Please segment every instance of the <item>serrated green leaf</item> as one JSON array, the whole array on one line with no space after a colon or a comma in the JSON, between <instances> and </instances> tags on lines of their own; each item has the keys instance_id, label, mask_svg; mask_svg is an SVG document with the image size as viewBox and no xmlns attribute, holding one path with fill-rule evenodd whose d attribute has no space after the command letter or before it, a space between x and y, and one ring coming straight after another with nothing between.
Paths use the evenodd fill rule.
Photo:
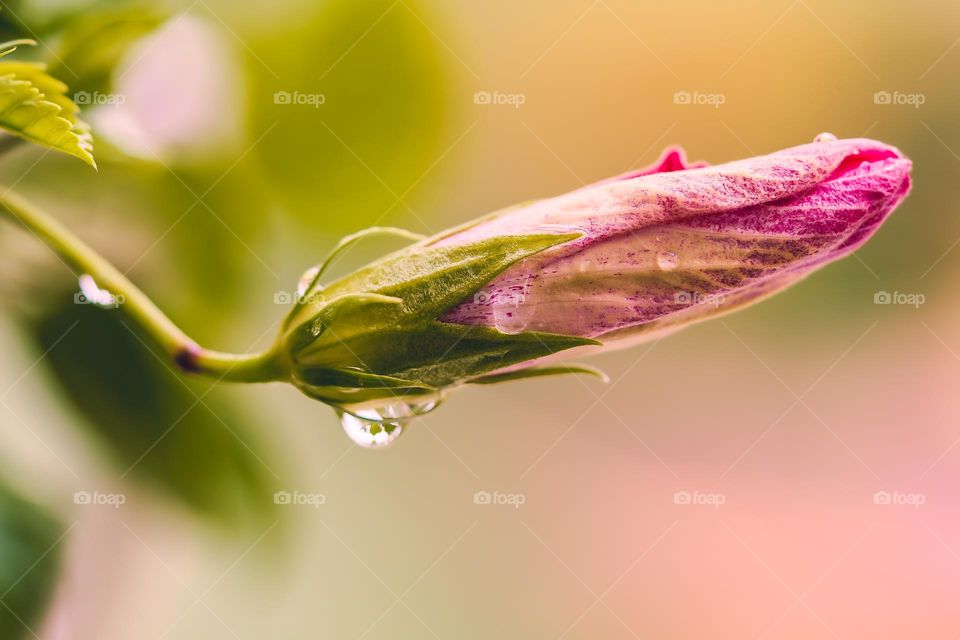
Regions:
<instances>
[{"instance_id":1,"label":"serrated green leaf","mask_svg":"<svg viewBox=\"0 0 960 640\"><path fill-rule=\"evenodd\" d=\"M92 138L88 126L77 117L78 107L66 94L67 86L46 73L43 64L12 61L0 61L0 127L26 140L76 157L96 168L96 164L92 154Z\"/></svg>"},{"instance_id":2,"label":"serrated green leaf","mask_svg":"<svg viewBox=\"0 0 960 640\"><path fill-rule=\"evenodd\" d=\"M61 553L59 542L64 534L64 526L39 507L20 498L4 487L0 487L0 594L4 603L0 610L0 638L12 640L35 637L36 630L53 592L59 570Z\"/></svg>"},{"instance_id":3,"label":"serrated green leaf","mask_svg":"<svg viewBox=\"0 0 960 640\"><path fill-rule=\"evenodd\" d=\"M508 372L491 374L468 380L467 383L484 385L537 377L571 374L585 374L595 376L606 382L610 381L608 376L601 370L591 366L578 364L563 365L535 366Z\"/></svg>"}]
</instances>

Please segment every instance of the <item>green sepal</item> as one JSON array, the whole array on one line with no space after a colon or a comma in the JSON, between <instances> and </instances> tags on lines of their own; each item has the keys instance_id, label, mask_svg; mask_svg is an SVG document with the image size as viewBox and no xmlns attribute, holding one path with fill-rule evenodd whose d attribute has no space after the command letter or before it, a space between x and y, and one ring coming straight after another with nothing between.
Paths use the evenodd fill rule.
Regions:
<instances>
[{"instance_id":1,"label":"green sepal","mask_svg":"<svg viewBox=\"0 0 960 640\"><path fill-rule=\"evenodd\" d=\"M338 341L350 336L350 327L355 321L382 324L390 317L394 307L402 306L403 300L396 297L372 293L361 292L347 294L333 300L327 305L321 308L315 316L288 331L285 340L288 352L299 355L304 349L317 342L320 336L326 334L324 339ZM330 330L335 324L338 330Z\"/></svg>"},{"instance_id":2,"label":"green sepal","mask_svg":"<svg viewBox=\"0 0 960 640\"><path fill-rule=\"evenodd\" d=\"M304 290L305 294L298 297L283 323L283 329L287 328L292 320L309 299L309 294L313 292L323 275L337 257L362 240L372 237L381 236L393 236L415 241L423 240L425 236L403 229L392 227L371 227L349 235L341 239L318 266L315 274Z\"/></svg>"},{"instance_id":3,"label":"green sepal","mask_svg":"<svg viewBox=\"0 0 960 640\"><path fill-rule=\"evenodd\" d=\"M300 381L305 385L318 387L329 386L362 389L413 389L434 390L431 386L414 381L392 376L369 373L357 370L341 369L311 369L303 373L300 377Z\"/></svg>"},{"instance_id":4,"label":"green sepal","mask_svg":"<svg viewBox=\"0 0 960 640\"><path fill-rule=\"evenodd\" d=\"M438 387L448 386L513 365L548 356L575 347L601 344L593 339L539 332L524 332L516 334L505 334L492 327L473 325L460 325L437 322L425 330L396 337L395 355L399 366L396 375L409 379L420 380Z\"/></svg>"},{"instance_id":5,"label":"green sepal","mask_svg":"<svg viewBox=\"0 0 960 640\"><path fill-rule=\"evenodd\" d=\"M291 327L313 317L338 296L362 292L369 292L403 299L407 317L422 319L433 319L468 298L513 264L544 250L577 238L581 234L534 234L521 236L506 236L486 239L460 246L430 246L430 239L391 254L338 280L322 290L305 292L310 301L291 320Z\"/></svg>"},{"instance_id":6,"label":"green sepal","mask_svg":"<svg viewBox=\"0 0 960 640\"><path fill-rule=\"evenodd\" d=\"M392 254L333 283L307 292L307 302L292 315L284 340L295 382L308 395L329 402L364 402L372 399L428 393L476 379L506 367L540 358L574 347L599 344L595 339L528 331L508 335L492 327L446 323L439 320L445 312L473 295L515 263L580 236L575 234L538 234L491 238L460 246L431 246L435 239L424 241Z\"/></svg>"},{"instance_id":7,"label":"green sepal","mask_svg":"<svg viewBox=\"0 0 960 640\"><path fill-rule=\"evenodd\" d=\"M605 383L609 382L609 377L601 370L592 366L577 364L560 364L562 365L535 366L508 372L486 375L465 381L466 383L484 385L538 377L568 374L585 374L594 376L599 378Z\"/></svg>"}]
</instances>

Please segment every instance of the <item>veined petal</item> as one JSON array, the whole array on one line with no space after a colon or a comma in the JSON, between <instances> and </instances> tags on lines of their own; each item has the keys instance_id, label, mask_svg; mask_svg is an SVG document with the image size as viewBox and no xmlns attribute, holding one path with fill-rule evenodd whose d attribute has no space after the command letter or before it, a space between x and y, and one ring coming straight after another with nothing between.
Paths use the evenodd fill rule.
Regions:
<instances>
[{"instance_id":1,"label":"veined petal","mask_svg":"<svg viewBox=\"0 0 960 640\"><path fill-rule=\"evenodd\" d=\"M497 215L438 240L436 244L456 244L509 233L582 232L580 239L553 248L511 267L488 285L484 296L465 301L444 315L445 322L498 327L506 322L530 330L605 339L674 328L745 305L785 288L826 263L849 254L867 240L908 191L910 162L895 148L872 140L831 140L804 145L768 155L714 166L685 169L682 156L668 151L652 169L629 174Z\"/></svg>"}]
</instances>

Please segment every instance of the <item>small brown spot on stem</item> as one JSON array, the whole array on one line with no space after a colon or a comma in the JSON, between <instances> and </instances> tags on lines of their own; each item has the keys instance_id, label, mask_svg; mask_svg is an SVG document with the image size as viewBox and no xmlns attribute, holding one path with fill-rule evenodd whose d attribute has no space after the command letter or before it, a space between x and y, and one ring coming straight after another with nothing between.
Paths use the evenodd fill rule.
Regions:
<instances>
[{"instance_id":1,"label":"small brown spot on stem","mask_svg":"<svg viewBox=\"0 0 960 640\"><path fill-rule=\"evenodd\" d=\"M195 344L191 344L180 348L175 352L173 358L174 362L180 370L189 373L195 373L199 371L198 357L201 351L199 346Z\"/></svg>"}]
</instances>

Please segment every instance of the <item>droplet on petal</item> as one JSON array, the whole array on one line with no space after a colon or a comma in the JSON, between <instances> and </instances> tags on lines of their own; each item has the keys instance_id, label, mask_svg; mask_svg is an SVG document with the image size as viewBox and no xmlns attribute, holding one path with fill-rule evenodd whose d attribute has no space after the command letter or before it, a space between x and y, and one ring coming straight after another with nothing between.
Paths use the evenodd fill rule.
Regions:
<instances>
[{"instance_id":1,"label":"droplet on petal","mask_svg":"<svg viewBox=\"0 0 960 640\"><path fill-rule=\"evenodd\" d=\"M677 267L679 260L678 255L672 251L664 251L657 254L656 258L657 266L664 271L670 271Z\"/></svg>"},{"instance_id":2,"label":"droplet on petal","mask_svg":"<svg viewBox=\"0 0 960 640\"><path fill-rule=\"evenodd\" d=\"M298 299L304 297L307 293L308 288L315 278L320 268L319 266L313 266L305 272L300 278L298 282L296 294Z\"/></svg>"},{"instance_id":3,"label":"droplet on petal","mask_svg":"<svg viewBox=\"0 0 960 640\"><path fill-rule=\"evenodd\" d=\"M529 323L528 320L529 313L522 305L502 304L494 307L494 318L495 328L501 332L507 334L519 334L526 330Z\"/></svg>"}]
</instances>

